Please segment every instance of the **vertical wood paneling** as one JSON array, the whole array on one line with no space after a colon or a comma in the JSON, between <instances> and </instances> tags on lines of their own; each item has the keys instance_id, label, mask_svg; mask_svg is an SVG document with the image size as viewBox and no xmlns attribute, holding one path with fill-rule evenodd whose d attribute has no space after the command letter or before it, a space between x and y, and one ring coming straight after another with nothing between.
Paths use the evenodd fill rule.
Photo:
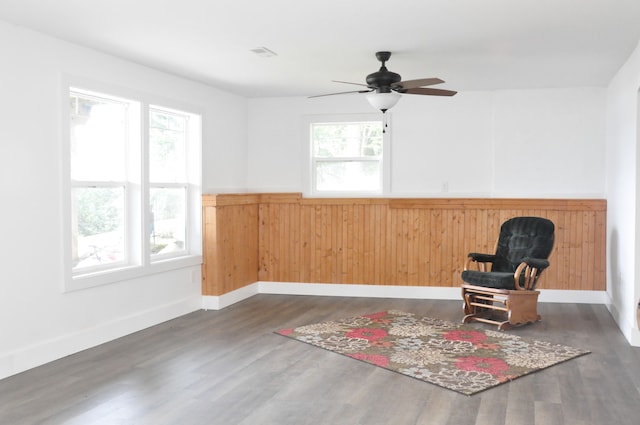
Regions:
<instances>
[{"instance_id":1,"label":"vertical wood paneling","mask_svg":"<svg viewBox=\"0 0 640 425\"><path fill-rule=\"evenodd\" d=\"M218 204L215 200L203 198L203 250L204 250L202 271L203 279L202 290L204 295L219 295L229 292L257 281L260 255L258 251L259 241L258 231L259 227L258 212L258 203L244 199L240 202L235 198L231 204Z\"/></svg>"},{"instance_id":2,"label":"vertical wood paneling","mask_svg":"<svg viewBox=\"0 0 640 425\"><path fill-rule=\"evenodd\" d=\"M248 194L244 195L204 195L203 200L203 242L204 248L203 293L209 295L223 294L258 280L271 281L426 286L458 286L460 272L468 252L493 252L500 225L508 218L524 215L535 215L550 218L556 224L556 243L550 259L551 265L541 281L541 289L604 290L606 265L606 202L602 200L459 199L302 199L299 194Z\"/></svg>"}]
</instances>

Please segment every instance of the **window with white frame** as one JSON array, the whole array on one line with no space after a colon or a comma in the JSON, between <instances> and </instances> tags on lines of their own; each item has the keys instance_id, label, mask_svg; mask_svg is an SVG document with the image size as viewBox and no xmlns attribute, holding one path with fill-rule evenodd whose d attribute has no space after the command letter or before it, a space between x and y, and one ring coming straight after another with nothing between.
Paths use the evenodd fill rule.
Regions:
<instances>
[{"instance_id":1,"label":"window with white frame","mask_svg":"<svg viewBox=\"0 0 640 425\"><path fill-rule=\"evenodd\" d=\"M173 255L184 252L186 248L185 242L186 234L186 203L188 189L186 151L188 136L189 116L183 113L171 111L157 107L152 107L149 112L149 160L150 250L152 256Z\"/></svg>"},{"instance_id":2,"label":"window with white frame","mask_svg":"<svg viewBox=\"0 0 640 425\"><path fill-rule=\"evenodd\" d=\"M198 245L200 182L200 115L148 103L143 99L131 99L70 87L69 94L70 107L68 132L69 160L69 189L68 250L71 284L67 284L67 289L76 289L153 272L155 264L164 263L164 270L173 259L176 267L185 266L179 261L191 257L197 265L199 253ZM76 283L87 278L95 278L88 285Z\"/></svg>"},{"instance_id":3,"label":"window with white frame","mask_svg":"<svg viewBox=\"0 0 640 425\"><path fill-rule=\"evenodd\" d=\"M321 117L309 119L310 174L311 193L317 195L328 194L382 194L385 190L385 177L386 173L385 160L386 142L382 119L378 117L368 115L359 117L334 117L329 119Z\"/></svg>"}]
</instances>

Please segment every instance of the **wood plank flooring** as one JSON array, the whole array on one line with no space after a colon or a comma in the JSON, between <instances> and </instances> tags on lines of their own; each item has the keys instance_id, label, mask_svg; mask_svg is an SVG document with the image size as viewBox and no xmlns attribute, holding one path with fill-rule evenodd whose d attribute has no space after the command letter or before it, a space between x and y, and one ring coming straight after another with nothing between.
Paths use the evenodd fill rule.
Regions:
<instances>
[{"instance_id":1,"label":"wood plank flooring","mask_svg":"<svg viewBox=\"0 0 640 425\"><path fill-rule=\"evenodd\" d=\"M366 425L413 425L422 424L451 425L608 425L637 425L640 421L640 349L628 345L604 306L579 304L539 304L544 321L508 332L591 350L593 353L469 397L273 334L276 329L385 310L394 309L455 321L461 320L462 301L416 300L259 295L220 311L199 311L0 381L0 424L78 424L85 425L128 424L285 425L289 424Z\"/></svg>"}]
</instances>

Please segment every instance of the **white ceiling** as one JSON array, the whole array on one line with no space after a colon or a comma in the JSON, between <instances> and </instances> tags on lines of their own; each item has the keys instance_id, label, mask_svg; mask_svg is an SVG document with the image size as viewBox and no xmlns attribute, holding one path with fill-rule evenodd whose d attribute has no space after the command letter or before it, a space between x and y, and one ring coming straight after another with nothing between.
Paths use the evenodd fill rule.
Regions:
<instances>
[{"instance_id":1,"label":"white ceiling","mask_svg":"<svg viewBox=\"0 0 640 425\"><path fill-rule=\"evenodd\" d=\"M447 82L437 88L464 90L606 86L640 40L640 0L320 0L31 0L0 0L0 19L155 68L196 80L248 97L281 96L305 96L348 90L353 86L330 82L336 80L364 83L366 75L380 68L374 54L381 49L393 52L387 69L401 74L404 80L438 76ZM266 58L255 55L250 49L263 46L277 53L276 57Z\"/></svg>"}]
</instances>

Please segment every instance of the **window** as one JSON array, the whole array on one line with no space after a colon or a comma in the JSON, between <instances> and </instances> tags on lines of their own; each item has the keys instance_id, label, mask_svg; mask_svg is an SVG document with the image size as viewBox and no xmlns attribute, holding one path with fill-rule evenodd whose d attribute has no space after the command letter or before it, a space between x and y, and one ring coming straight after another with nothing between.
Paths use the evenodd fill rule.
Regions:
<instances>
[{"instance_id":1,"label":"window","mask_svg":"<svg viewBox=\"0 0 640 425\"><path fill-rule=\"evenodd\" d=\"M127 149L135 139L130 133L131 125L135 115L139 115L140 104L116 98L95 95L76 91L70 94L70 153L71 197L72 267L74 271L105 269L124 264L127 256L126 237L126 227L129 223L125 215L127 197L131 195L132 187L128 178L129 173L126 167L128 154Z\"/></svg>"},{"instance_id":2,"label":"window","mask_svg":"<svg viewBox=\"0 0 640 425\"><path fill-rule=\"evenodd\" d=\"M167 269L199 264L200 260L199 236L200 162L200 115L162 106L151 105L140 99L134 100L76 88L69 88L68 150L69 202L65 228L68 229L67 262L70 271L66 289L76 289L133 277Z\"/></svg>"},{"instance_id":3,"label":"window","mask_svg":"<svg viewBox=\"0 0 640 425\"><path fill-rule=\"evenodd\" d=\"M189 116L181 113L173 112L154 107L150 110L149 119L149 146L150 228L150 251L152 256L185 252L186 221L186 203L188 187L186 168L186 149L188 137L188 126Z\"/></svg>"},{"instance_id":4,"label":"window","mask_svg":"<svg viewBox=\"0 0 640 425\"><path fill-rule=\"evenodd\" d=\"M308 122L308 129L310 141L310 179L311 193L316 195L349 194L359 193L374 194L381 194L387 191L385 181L385 155L386 135L383 131L383 123L381 117L366 115L354 117L315 117Z\"/></svg>"}]
</instances>

